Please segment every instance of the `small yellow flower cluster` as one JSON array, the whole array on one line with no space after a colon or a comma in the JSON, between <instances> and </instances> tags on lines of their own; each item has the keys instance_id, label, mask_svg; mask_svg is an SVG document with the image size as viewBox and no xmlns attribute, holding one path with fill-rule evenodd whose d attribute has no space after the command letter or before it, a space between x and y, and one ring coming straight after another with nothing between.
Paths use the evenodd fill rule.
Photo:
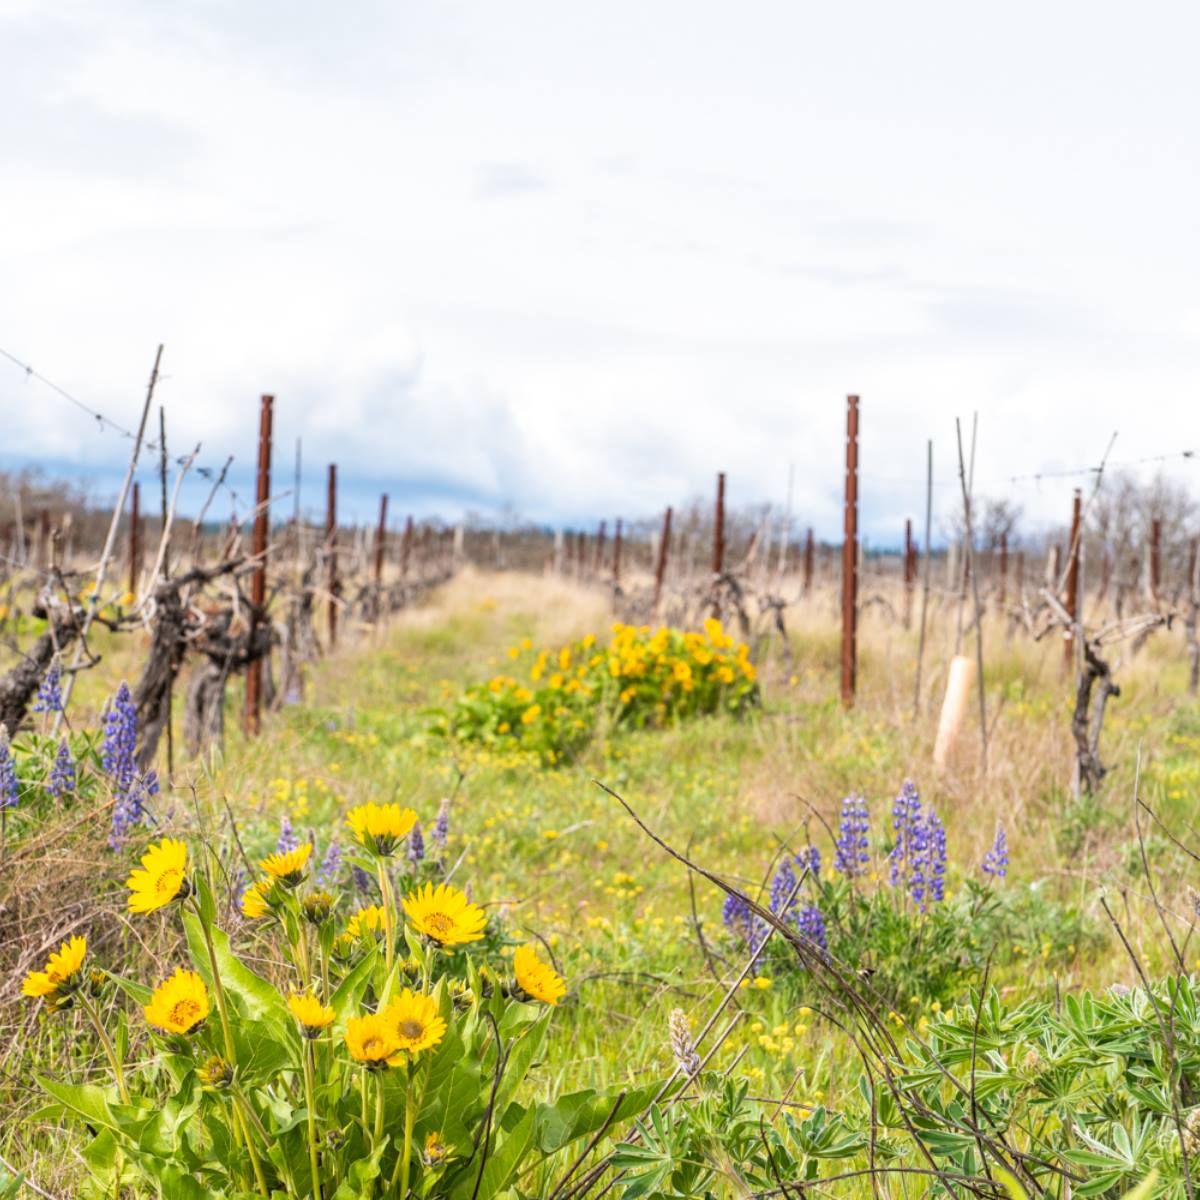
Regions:
<instances>
[{"instance_id":1,"label":"small yellow flower cluster","mask_svg":"<svg viewBox=\"0 0 1200 1200\"><path fill-rule=\"evenodd\" d=\"M608 647L600 649L592 635L554 650L546 648L535 651L529 638L507 650L513 673L496 673L485 683L470 687L437 729L465 741L512 743L537 753L544 763L554 763L574 753L590 738L602 713L615 725L642 727L709 713L724 707L737 712L756 700L756 668L750 660L748 644L732 639L718 619L708 618L699 632L615 623ZM525 654L533 656L520 665Z\"/></svg>"}]
</instances>

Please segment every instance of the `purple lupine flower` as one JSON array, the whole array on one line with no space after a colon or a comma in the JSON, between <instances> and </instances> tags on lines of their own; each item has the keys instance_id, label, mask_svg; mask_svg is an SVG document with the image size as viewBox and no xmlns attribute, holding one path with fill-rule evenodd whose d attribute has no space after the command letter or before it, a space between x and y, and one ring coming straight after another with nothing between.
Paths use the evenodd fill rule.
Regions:
<instances>
[{"instance_id":1,"label":"purple lupine flower","mask_svg":"<svg viewBox=\"0 0 1200 1200\"><path fill-rule=\"evenodd\" d=\"M896 834L896 841L889 855L890 881L894 887L905 873L914 849L913 843L918 834L917 828L920 823L921 801L915 785L905 779L900 792L894 800L892 812L892 827Z\"/></svg>"},{"instance_id":2,"label":"purple lupine flower","mask_svg":"<svg viewBox=\"0 0 1200 1200\"><path fill-rule=\"evenodd\" d=\"M119 797L128 793L132 788L136 771L135 755L137 732L137 713L127 684L123 680L104 717L105 732L102 747L102 760L104 768L112 778L114 791Z\"/></svg>"},{"instance_id":3,"label":"purple lupine flower","mask_svg":"<svg viewBox=\"0 0 1200 1200\"><path fill-rule=\"evenodd\" d=\"M330 844L322 860L315 877L315 882L318 887L336 886L343 870L343 854L338 840L334 839Z\"/></svg>"},{"instance_id":4,"label":"purple lupine flower","mask_svg":"<svg viewBox=\"0 0 1200 1200\"><path fill-rule=\"evenodd\" d=\"M772 914L782 919L792 907L797 886L797 879L793 860L785 859L778 868L770 886L768 906Z\"/></svg>"},{"instance_id":5,"label":"purple lupine flower","mask_svg":"<svg viewBox=\"0 0 1200 1200\"><path fill-rule=\"evenodd\" d=\"M439 854L445 849L448 840L450 811L450 800L446 798L441 801L432 836L432 842Z\"/></svg>"},{"instance_id":6,"label":"purple lupine flower","mask_svg":"<svg viewBox=\"0 0 1200 1200\"><path fill-rule=\"evenodd\" d=\"M63 711L63 698L61 685L62 671L60 659L56 653L38 689L36 702L31 711L54 713Z\"/></svg>"},{"instance_id":7,"label":"purple lupine flower","mask_svg":"<svg viewBox=\"0 0 1200 1200\"><path fill-rule=\"evenodd\" d=\"M142 775L135 775L126 792L116 794L113 810L112 825L109 841L110 849L118 850L128 830L145 819L147 801L161 792L156 772L151 770Z\"/></svg>"},{"instance_id":8,"label":"purple lupine flower","mask_svg":"<svg viewBox=\"0 0 1200 1200\"><path fill-rule=\"evenodd\" d=\"M865 800L861 795L853 794L842 800L838 832L835 847L834 866L837 871L851 878L862 874L869 860L868 845L869 818Z\"/></svg>"},{"instance_id":9,"label":"purple lupine flower","mask_svg":"<svg viewBox=\"0 0 1200 1200\"><path fill-rule=\"evenodd\" d=\"M893 827L896 832L896 842L889 855L890 881L893 886L904 886L920 911L925 911L928 901L939 902L943 900L947 857L945 830L935 812L923 813L921 800L915 785L906 780L893 805Z\"/></svg>"},{"instance_id":10,"label":"purple lupine flower","mask_svg":"<svg viewBox=\"0 0 1200 1200\"><path fill-rule=\"evenodd\" d=\"M985 854L982 865L983 872L1001 879L1006 877L1009 860L1006 836L1005 831L1002 825L998 825L993 845Z\"/></svg>"},{"instance_id":11,"label":"purple lupine flower","mask_svg":"<svg viewBox=\"0 0 1200 1200\"><path fill-rule=\"evenodd\" d=\"M821 856L819 848L809 845L800 850L795 856L794 860L797 866L802 872L807 871L810 877L815 880L819 880L821 869Z\"/></svg>"},{"instance_id":12,"label":"purple lupine flower","mask_svg":"<svg viewBox=\"0 0 1200 1200\"><path fill-rule=\"evenodd\" d=\"M941 902L944 898L945 890L945 875L947 863L947 850L945 828L932 808L926 817L927 841L927 853L929 868L929 899L934 902Z\"/></svg>"},{"instance_id":13,"label":"purple lupine flower","mask_svg":"<svg viewBox=\"0 0 1200 1200\"><path fill-rule=\"evenodd\" d=\"M374 883L368 872L358 865L353 865L351 869L352 882L357 891L365 896L369 896L373 893Z\"/></svg>"},{"instance_id":14,"label":"purple lupine flower","mask_svg":"<svg viewBox=\"0 0 1200 1200\"><path fill-rule=\"evenodd\" d=\"M425 857L425 847L423 834L419 823L414 823L408 837L407 850L407 857L414 868L418 866Z\"/></svg>"},{"instance_id":15,"label":"purple lupine flower","mask_svg":"<svg viewBox=\"0 0 1200 1200\"><path fill-rule=\"evenodd\" d=\"M65 737L60 742L48 781L48 790L56 800L61 799L64 793L73 792L77 785L76 766Z\"/></svg>"},{"instance_id":16,"label":"purple lupine flower","mask_svg":"<svg viewBox=\"0 0 1200 1200\"><path fill-rule=\"evenodd\" d=\"M279 833L276 845L276 852L280 854L286 854L298 847L299 841L295 833L289 816L285 814L281 819Z\"/></svg>"},{"instance_id":17,"label":"purple lupine flower","mask_svg":"<svg viewBox=\"0 0 1200 1200\"><path fill-rule=\"evenodd\" d=\"M741 895L731 894L726 897L723 910L723 921L726 926L745 940L752 951L756 949L766 935L765 923L752 912L747 901Z\"/></svg>"},{"instance_id":18,"label":"purple lupine flower","mask_svg":"<svg viewBox=\"0 0 1200 1200\"><path fill-rule=\"evenodd\" d=\"M800 935L816 945L823 951L827 950L827 935L825 919L819 907L810 905L798 910L795 919L795 924Z\"/></svg>"},{"instance_id":19,"label":"purple lupine flower","mask_svg":"<svg viewBox=\"0 0 1200 1200\"><path fill-rule=\"evenodd\" d=\"M0 810L16 806L19 802L18 781L15 763L11 751L7 725L0 724Z\"/></svg>"}]
</instances>

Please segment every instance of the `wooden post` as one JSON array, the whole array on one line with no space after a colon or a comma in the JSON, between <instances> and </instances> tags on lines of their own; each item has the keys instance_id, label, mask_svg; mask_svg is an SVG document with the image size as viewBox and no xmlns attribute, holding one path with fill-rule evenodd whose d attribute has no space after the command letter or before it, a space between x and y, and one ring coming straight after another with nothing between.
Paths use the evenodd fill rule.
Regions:
<instances>
[{"instance_id":1,"label":"wooden post","mask_svg":"<svg viewBox=\"0 0 1200 1200\"><path fill-rule=\"evenodd\" d=\"M1149 597L1152 605L1157 611L1160 601L1161 567L1161 519L1156 517L1152 519L1149 566Z\"/></svg>"},{"instance_id":2,"label":"wooden post","mask_svg":"<svg viewBox=\"0 0 1200 1200\"><path fill-rule=\"evenodd\" d=\"M668 506L665 511L659 544L655 575L655 580L653 606L653 614L657 616L660 604L666 569L668 561L673 507Z\"/></svg>"},{"instance_id":3,"label":"wooden post","mask_svg":"<svg viewBox=\"0 0 1200 1200\"><path fill-rule=\"evenodd\" d=\"M401 556L401 574L402 580L407 581L413 538L413 519L410 513L407 517L402 541Z\"/></svg>"},{"instance_id":4,"label":"wooden post","mask_svg":"<svg viewBox=\"0 0 1200 1200\"><path fill-rule=\"evenodd\" d=\"M846 466L845 483L843 557L842 566L842 638L841 697L844 708L853 707L856 688L858 553L858 467L859 397L850 394L847 398Z\"/></svg>"},{"instance_id":5,"label":"wooden post","mask_svg":"<svg viewBox=\"0 0 1200 1200\"><path fill-rule=\"evenodd\" d=\"M385 553L386 529L388 502L388 496L385 492L380 499L379 519L376 534L374 550L374 581L377 594L377 607L381 600L382 575Z\"/></svg>"},{"instance_id":6,"label":"wooden post","mask_svg":"<svg viewBox=\"0 0 1200 1200\"><path fill-rule=\"evenodd\" d=\"M808 595L811 591L813 581L814 561L814 533L812 527L807 527L804 556L803 589L804 594Z\"/></svg>"},{"instance_id":7,"label":"wooden post","mask_svg":"<svg viewBox=\"0 0 1200 1200\"><path fill-rule=\"evenodd\" d=\"M714 519L713 554L713 575L718 578L723 572L725 541L725 492L726 476L724 472L719 472L717 478L717 488Z\"/></svg>"},{"instance_id":8,"label":"wooden post","mask_svg":"<svg viewBox=\"0 0 1200 1200\"><path fill-rule=\"evenodd\" d=\"M244 721L244 730L247 736L256 736L261 730L262 658L253 655L253 644L266 599L266 570L270 517L269 509L273 414L273 396L263 394L260 403L260 422L256 484L256 503L252 547L255 564L251 579L251 594L250 639L251 657L247 667Z\"/></svg>"},{"instance_id":9,"label":"wooden post","mask_svg":"<svg viewBox=\"0 0 1200 1200\"><path fill-rule=\"evenodd\" d=\"M615 524L614 535L612 580L614 587L619 586L622 542L622 518L617 518Z\"/></svg>"},{"instance_id":10,"label":"wooden post","mask_svg":"<svg viewBox=\"0 0 1200 1200\"><path fill-rule=\"evenodd\" d=\"M327 486L326 547L328 558L328 596L327 612L329 644L331 649L337 644L337 600L339 589L337 549L337 465L332 463L328 465Z\"/></svg>"},{"instance_id":11,"label":"wooden post","mask_svg":"<svg viewBox=\"0 0 1200 1200\"><path fill-rule=\"evenodd\" d=\"M140 548L140 484L134 480L132 487L129 551L129 577L128 592L136 597L138 589L139 560Z\"/></svg>"},{"instance_id":12,"label":"wooden post","mask_svg":"<svg viewBox=\"0 0 1200 1200\"><path fill-rule=\"evenodd\" d=\"M903 583L904 587L903 606L903 623L906 630L911 628L913 590L915 579L915 549L912 536L912 518L906 518L905 523L903 562Z\"/></svg>"},{"instance_id":13,"label":"wooden post","mask_svg":"<svg viewBox=\"0 0 1200 1200\"><path fill-rule=\"evenodd\" d=\"M1064 639L1064 661L1069 668L1073 666L1075 655L1075 631L1077 624L1079 570L1080 559L1081 517L1081 489L1075 488L1073 499L1071 529L1067 568L1065 607L1071 623Z\"/></svg>"},{"instance_id":14,"label":"wooden post","mask_svg":"<svg viewBox=\"0 0 1200 1200\"><path fill-rule=\"evenodd\" d=\"M600 520L595 543L593 549L592 574L598 576L602 569L607 530L606 521Z\"/></svg>"},{"instance_id":15,"label":"wooden post","mask_svg":"<svg viewBox=\"0 0 1200 1200\"><path fill-rule=\"evenodd\" d=\"M1007 597L1008 551L1007 532L1001 532L999 539L999 569L998 592L998 604L1001 609L1006 605Z\"/></svg>"}]
</instances>

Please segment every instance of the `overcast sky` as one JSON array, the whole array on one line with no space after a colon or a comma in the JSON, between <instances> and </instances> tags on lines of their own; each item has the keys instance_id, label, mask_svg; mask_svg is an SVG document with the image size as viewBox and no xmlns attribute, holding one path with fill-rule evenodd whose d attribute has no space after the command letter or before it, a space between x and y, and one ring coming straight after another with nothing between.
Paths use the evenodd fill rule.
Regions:
<instances>
[{"instance_id":1,"label":"overcast sky","mask_svg":"<svg viewBox=\"0 0 1200 1200\"><path fill-rule=\"evenodd\" d=\"M834 537L839 529L845 393L862 394L863 521L871 538L886 541L922 506L925 438L934 438L940 504L952 501L954 416L980 413L979 490L1015 496L1034 520L1066 515L1073 480L1007 483L1007 477L1095 464L1116 429L1114 460L1128 461L1200 446L1200 16L1195 4L680 2L361 2L0 0L0 346L121 424L134 424L156 344L166 343L162 392L173 451L202 441L205 462L253 462L259 392L277 394L277 489L289 485L294 439L304 439L306 507L319 505L318 470L337 459L347 491L343 511L364 517L383 488L398 514L512 508L553 523L647 514L711 490L714 472L727 470L731 502L783 501L794 462L796 519ZM112 490L128 444L0 359L0 466L34 462ZM1198 462L1175 459L1166 469L1198 485Z\"/></svg>"}]
</instances>

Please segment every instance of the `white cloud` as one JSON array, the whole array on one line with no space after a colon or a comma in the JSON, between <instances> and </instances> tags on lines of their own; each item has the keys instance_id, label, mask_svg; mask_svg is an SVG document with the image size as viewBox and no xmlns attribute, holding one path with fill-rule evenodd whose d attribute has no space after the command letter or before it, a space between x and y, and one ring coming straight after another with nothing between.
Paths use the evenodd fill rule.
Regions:
<instances>
[{"instance_id":1,"label":"white cloud","mask_svg":"<svg viewBox=\"0 0 1200 1200\"><path fill-rule=\"evenodd\" d=\"M734 502L783 497L789 463L797 463L797 513L837 536L845 392L863 394L864 524L881 541L921 506L925 438L935 437L944 502L953 502L953 416L981 412L980 486L1015 491L1033 517L1059 518L1071 483L1006 484L1007 476L1095 463L1114 428L1122 461L1200 442L1197 212L1200 168L1193 127L1200 90L1190 59L1199 18L1183 3L1161 5L1132 24L1117 7L1020 3L992 12L956 5L659 4L450 3L436 6L192 3L10 3L0 9L0 100L6 147L0 232L0 344L125 423L133 422L155 342L164 340L171 442L251 462L257 393L277 393L280 455L301 435L310 465L337 458L344 478L446 514L506 501L552 521L642 514L709 489L716 469L727 469ZM4 460L44 459L111 471L123 447L0 362Z\"/></svg>"}]
</instances>

